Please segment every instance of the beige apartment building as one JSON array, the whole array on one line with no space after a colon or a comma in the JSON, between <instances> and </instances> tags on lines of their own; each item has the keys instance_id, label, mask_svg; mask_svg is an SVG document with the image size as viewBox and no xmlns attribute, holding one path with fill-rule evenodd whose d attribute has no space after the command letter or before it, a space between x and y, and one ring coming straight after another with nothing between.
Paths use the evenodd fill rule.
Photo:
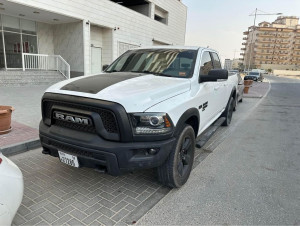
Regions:
<instances>
[{"instance_id":1,"label":"beige apartment building","mask_svg":"<svg viewBox=\"0 0 300 226\"><path fill-rule=\"evenodd\" d=\"M259 25L254 27L252 26L247 29L249 30L242 33L246 36L243 38L244 42L242 44L243 46L240 60L242 60L247 69L250 59L250 68L270 69L289 70L300 70L300 29L299 18L294 16L279 16L274 22L270 23L265 21L258 24Z\"/></svg>"}]
</instances>

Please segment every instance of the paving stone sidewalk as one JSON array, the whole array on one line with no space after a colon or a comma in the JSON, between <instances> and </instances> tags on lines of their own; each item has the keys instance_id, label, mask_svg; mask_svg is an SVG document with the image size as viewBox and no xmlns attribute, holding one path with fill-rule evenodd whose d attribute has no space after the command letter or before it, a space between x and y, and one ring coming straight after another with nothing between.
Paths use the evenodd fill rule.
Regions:
<instances>
[{"instance_id":1,"label":"paving stone sidewalk","mask_svg":"<svg viewBox=\"0 0 300 226\"><path fill-rule=\"evenodd\" d=\"M248 94L246 94L244 93L243 97L248 98L261 98L266 94L270 87L270 83L267 81L263 81L265 82L253 82L253 83L250 88Z\"/></svg>"},{"instance_id":2,"label":"paving stone sidewalk","mask_svg":"<svg viewBox=\"0 0 300 226\"><path fill-rule=\"evenodd\" d=\"M31 140L34 140L39 138L38 135L38 130L25 125L17 122L16 121L12 121L12 125L11 123L12 129L10 133L0 135L0 151L5 148Z\"/></svg>"},{"instance_id":3,"label":"paving stone sidewalk","mask_svg":"<svg viewBox=\"0 0 300 226\"><path fill-rule=\"evenodd\" d=\"M24 180L24 195L22 203L13 221L13 225L113 225L115 224L120 225L131 224L136 221L147 211L169 192L170 189L163 187L158 183L154 170L146 170L115 177L100 173L88 168L74 168L60 162L58 158L44 155L41 152L41 148L10 157L10 159L16 163L23 172Z\"/></svg>"},{"instance_id":4,"label":"paving stone sidewalk","mask_svg":"<svg viewBox=\"0 0 300 226\"><path fill-rule=\"evenodd\" d=\"M41 98L44 92L49 86L33 86L31 87L1 87L0 92L0 105L6 105L13 106L15 109L12 114L12 131L9 133L4 135L0 135L0 149L4 154L9 155L20 152L29 150L33 148L39 147L38 127L41 119Z\"/></svg>"}]
</instances>

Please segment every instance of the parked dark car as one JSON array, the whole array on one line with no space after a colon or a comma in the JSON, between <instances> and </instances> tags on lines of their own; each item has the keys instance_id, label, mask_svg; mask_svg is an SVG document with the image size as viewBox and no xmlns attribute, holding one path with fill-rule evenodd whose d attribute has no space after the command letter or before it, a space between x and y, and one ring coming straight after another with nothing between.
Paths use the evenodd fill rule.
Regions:
<instances>
[{"instance_id":1,"label":"parked dark car","mask_svg":"<svg viewBox=\"0 0 300 226\"><path fill-rule=\"evenodd\" d=\"M244 77L244 80L246 80L261 81L262 83L263 79L262 73L258 72L250 72Z\"/></svg>"}]
</instances>

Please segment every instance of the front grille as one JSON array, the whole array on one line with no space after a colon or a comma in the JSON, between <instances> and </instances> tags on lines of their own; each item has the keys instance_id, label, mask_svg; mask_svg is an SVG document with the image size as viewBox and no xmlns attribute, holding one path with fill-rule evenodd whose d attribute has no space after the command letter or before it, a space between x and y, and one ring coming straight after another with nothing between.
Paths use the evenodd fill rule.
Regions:
<instances>
[{"instance_id":1,"label":"front grille","mask_svg":"<svg viewBox=\"0 0 300 226\"><path fill-rule=\"evenodd\" d=\"M73 123L65 121L58 120L54 120L54 123L53 124L60 127L64 127L69 128L74 130L78 130L83 132L92 133L96 133L96 130L94 126L88 126L80 124Z\"/></svg>"},{"instance_id":2,"label":"front grille","mask_svg":"<svg viewBox=\"0 0 300 226\"><path fill-rule=\"evenodd\" d=\"M61 151L65 151L69 153L75 154L76 156L80 156L93 157L92 153L87 151L82 150L78 148L76 148L69 146L53 141L49 141L49 143L50 145L55 147L56 148Z\"/></svg>"},{"instance_id":3,"label":"front grille","mask_svg":"<svg viewBox=\"0 0 300 226\"><path fill-rule=\"evenodd\" d=\"M74 113L76 114L76 109L78 109L97 113L99 114L105 129L108 133L118 133L118 127L116 119L114 113L109 110L89 106L74 104L73 103L59 102L47 100L43 102L43 113L45 118L51 119L52 115L51 114L51 110L53 105L64 107L66 107L74 109ZM64 121L57 120L53 120L53 121L56 125L86 132L95 133L96 131L94 127L95 126L77 124Z\"/></svg>"}]
</instances>

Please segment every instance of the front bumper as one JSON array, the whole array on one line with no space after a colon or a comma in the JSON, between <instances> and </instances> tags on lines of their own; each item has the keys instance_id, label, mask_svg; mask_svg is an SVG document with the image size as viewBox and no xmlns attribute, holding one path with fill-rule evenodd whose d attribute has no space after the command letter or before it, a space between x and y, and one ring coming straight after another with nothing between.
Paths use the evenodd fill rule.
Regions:
<instances>
[{"instance_id":1,"label":"front bumper","mask_svg":"<svg viewBox=\"0 0 300 226\"><path fill-rule=\"evenodd\" d=\"M83 133L79 131L54 126L48 127L41 120L40 127L40 138L43 149L43 153L56 157L58 157L58 150L77 156L80 167L84 167L97 168L103 170L112 175L120 175L122 172L131 171L138 169L153 168L161 165L167 158L175 144L176 139L173 137L160 141L136 142L122 142L108 141L95 134L89 133ZM149 154L149 149L155 149L158 151L154 154Z\"/></svg>"}]
</instances>

